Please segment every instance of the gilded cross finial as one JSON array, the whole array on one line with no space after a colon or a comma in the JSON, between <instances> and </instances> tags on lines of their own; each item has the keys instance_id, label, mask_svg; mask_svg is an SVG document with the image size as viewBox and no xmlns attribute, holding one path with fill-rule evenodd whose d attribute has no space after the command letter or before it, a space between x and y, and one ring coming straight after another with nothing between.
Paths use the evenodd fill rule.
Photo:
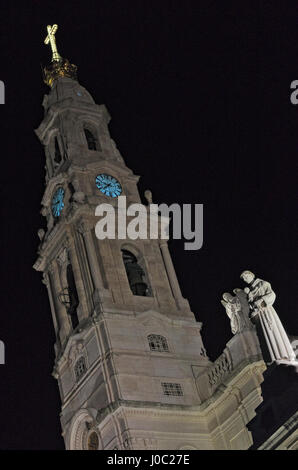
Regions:
<instances>
[{"instance_id":1,"label":"gilded cross finial","mask_svg":"<svg viewBox=\"0 0 298 470\"><path fill-rule=\"evenodd\" d=\"M58 52L56 44L55 35L59 26L55 24L53 25L48 25L47 30L48 34L44 41L45 44L50 44L52 52L52 59L51 63L47 66L43 68L43 74L44 82L51 87L52 87L55 81L61 78L70 78L77 81L77 69L76 65L70 63L68 59L62 58Z\"/></svg>"},{"instance_id":2,"label":"gilded cross finial","mask_svg":"<svg viewBox=\"0 0 298 470\"><path fill-rule=\"evenodd\" d=\"M53 26L49 25L47 27L48 34L44 41L45 44L50 44L52 52L52 62L59 62L61 59L61 57L58 52L56 44L55 34L58 28L58 25L54 24Z\"/></svg>"}]
</instances>

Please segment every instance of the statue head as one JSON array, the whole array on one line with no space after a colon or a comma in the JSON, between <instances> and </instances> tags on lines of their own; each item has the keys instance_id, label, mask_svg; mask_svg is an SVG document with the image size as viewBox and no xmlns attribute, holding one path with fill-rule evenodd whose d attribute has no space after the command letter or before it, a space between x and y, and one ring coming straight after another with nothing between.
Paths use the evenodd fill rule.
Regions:
<instances>
[{"instance_id":1,"label":"statue head","mask_svg":"<svg viewBox=\"0 0 298 470\"><path fill-rule=\"evenodd\" d=\"M152 204L152 192L150 190L146 190L144 193L144 195L148 203L148 205Z\"/></svg>"},{"instance_id":2,"label":"statue head","mask_svg":"<svg viewBox=\"0 0 298 470\"><path fill-rule=\"evenodd\" d=\"M224 293L222 296L224 301L227 302L231 302L235 299L234 298L230 293Z\"/></svg>"},{"instance_id":3,"label":"statue head","mask_svg":"<svg viewBox=\"0 0 298 470\"><path fill-rule=\"evenodd\" d=\"M249 284L254 280L255 276L251 271L247 270L246 270L242 272L240 276L241 279L248 284Z\"/></svg>"}]
</instances>

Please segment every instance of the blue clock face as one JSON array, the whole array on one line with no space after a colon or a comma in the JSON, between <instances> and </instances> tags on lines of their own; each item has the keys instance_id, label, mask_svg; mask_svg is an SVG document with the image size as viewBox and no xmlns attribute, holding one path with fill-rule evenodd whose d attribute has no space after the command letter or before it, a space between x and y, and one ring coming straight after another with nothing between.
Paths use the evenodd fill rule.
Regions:
<instances>
[{"instance_id":1,"label":"blue clock face","mask_svg":"<svg viewBox=\"0 0 298 470\"><path fill-rule=\"evenodd\" d=\"M104 194L107 196L112 197L118 197L122 192L122 188L120 184L117 180L117 179L107 174L101 174L96 177L96 185L99 190Z\"/></svg>"},{"instance_id":2,"label":"blue clock face","mask_svg":"<svg viewBox=\"0 0 298 470\"><path fill-rule=\"evenodd\" d=\"M54 217L58 217L60 216L64 206L64 202L63 201L65 192L63 188L58 188L54 194L53 198L52 199L52 212Z\"/></svg>"}]
</instances>

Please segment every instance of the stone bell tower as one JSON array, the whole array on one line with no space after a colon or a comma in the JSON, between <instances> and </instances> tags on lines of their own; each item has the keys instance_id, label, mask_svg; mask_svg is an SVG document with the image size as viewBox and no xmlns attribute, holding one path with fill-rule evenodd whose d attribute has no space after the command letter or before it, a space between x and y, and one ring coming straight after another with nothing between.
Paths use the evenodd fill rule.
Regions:
<instances>
[{"instance_id":1,"label":"stone bell tower","mask_svg":"<svg viewBox=\"0 0 298 470\"><path fill-rule=\"evenodd\" d=\"M110 116L105 106L96 104L86 89L77 82L76 67L58 54L55 42L56 25L48 27L47 43L51 43L53 54L52 63L44 69L44 79L51 91L43 99L44 118L36 133L44 147L46 159L46 186L42 201L42 213L47 222L47 230L39 230L40 244L35 269L43 273L43 281L47 288L56 335L54 376L58 381L62 405L60 418L66 449L175 449L196 445L198 428L194 424L194 409L201 403L192 369L204 370L209 363L200 334L201 324L196 321L187 301L182 297L167 245L166 240L97 239L94 228L99 218L94 215L97 205L107 202L117 208L117 195L126 195L128 205L141 201L137 186L138 178L126 165L109 133L108 126Z\"/></svg>"}]
</instances>

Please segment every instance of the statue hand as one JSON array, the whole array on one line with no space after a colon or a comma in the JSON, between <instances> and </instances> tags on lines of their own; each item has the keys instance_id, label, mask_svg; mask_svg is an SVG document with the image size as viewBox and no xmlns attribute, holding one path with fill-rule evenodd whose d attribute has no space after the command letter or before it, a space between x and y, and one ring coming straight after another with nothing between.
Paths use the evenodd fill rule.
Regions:
<instances>
[{"instance_id":1,"label":"statue hand","mask_svg":"<svg viewBox=\"0 0 298 470\"><path fill-rule=\"evenodd\" d=\"M253 310L249 315L249 318L253 324L257 322L257 320L259 312L257 310Z\"/></svg>"},{"instance_id":2,"label":"statue hand","mask_svg":"<svg viewBox=\"0 0 298 470\"><path fill-rule=\"evenodd\" d=\"M264 299L258 299L254 304L255 306L261 308L259 307L264 307L262 308L266 307L266 305L264 301L262 300Z\"/></svg>"}]
</instances>

